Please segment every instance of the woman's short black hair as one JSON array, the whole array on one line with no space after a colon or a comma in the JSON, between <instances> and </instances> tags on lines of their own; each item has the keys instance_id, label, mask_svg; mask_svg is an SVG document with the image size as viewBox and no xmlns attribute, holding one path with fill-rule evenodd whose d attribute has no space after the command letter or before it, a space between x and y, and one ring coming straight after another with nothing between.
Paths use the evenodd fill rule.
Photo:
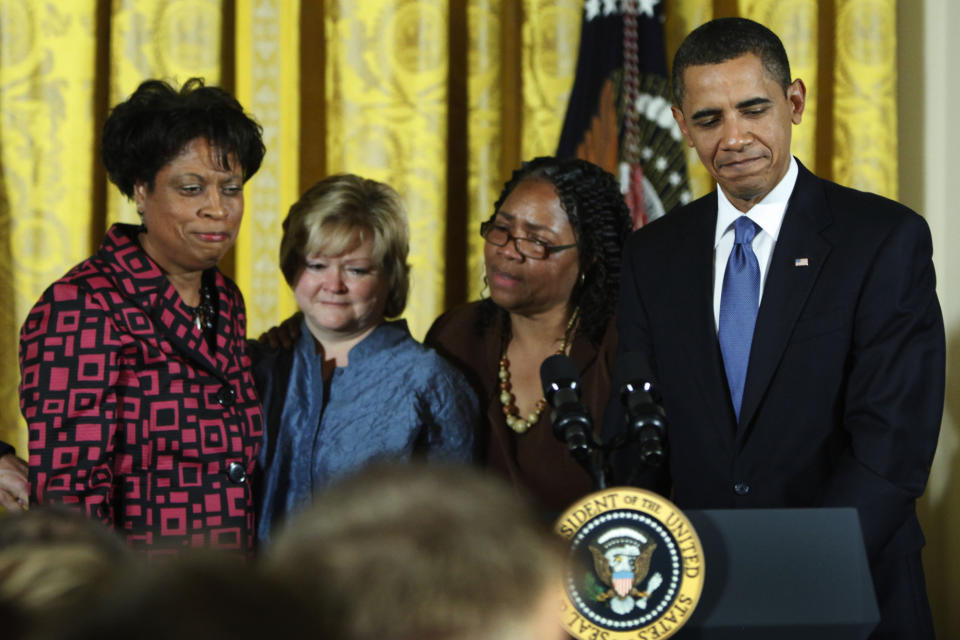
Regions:
<instances>
[{"instance_id":1,"label":"woman's short black hair","mask_svg":"<svg viewBox=\"0 0 960 640\"><path fill-rule=\"evenodd\" d=\"M133 198L134 184L142 181L152 190L156 174L169 162L179 155L190 142L198 138L205 138L218 153L221 168L231 170L229 158L233 156L241 166L244 182L253 176L259 168L265 151L262 139L262 127L247 114L237 100L222 88L204 85L202 78L191 78L178 91L165 81L153 79L143 82L130 97L113 108L104 126L101 149L102 160L110 179L126 197Z\"/></svg>"},{"instance_id":2,"label":"woman's short black hair","mask_svg":"<svg viewBox=\"0 0 960 640\"><path fill-rule=\"evenodd\" d=\"M523 164L505 185L495 205L491 221L503 203L519 183L530 180L542 181L552 185L574 231L578 247L581 277L571 293L571 307L580 306L579 332L599 344L615 309L619 293L619 279L623 244L631 229L629 210L615 178L599 166L579 158L561 159L553 157L538 157Z\"/></svg>"}]
</instances>

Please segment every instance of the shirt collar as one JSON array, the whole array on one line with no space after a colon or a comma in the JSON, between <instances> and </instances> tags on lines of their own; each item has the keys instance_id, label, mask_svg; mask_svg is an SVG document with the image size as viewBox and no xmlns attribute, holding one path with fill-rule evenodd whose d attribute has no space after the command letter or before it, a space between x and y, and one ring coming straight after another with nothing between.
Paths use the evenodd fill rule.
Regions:
<instances>
[{"instance_id":1,"label":"shirt collar","mask_svg":"<svg viewBox=\"0 0 960 640\"><path fill-rule=\"evenodd\" d=\"M349 357L351 363L359 361L373 354L383 352L399 343L403 342L410 333L405 318L391 321L384 321L350 350ZM301 322L301 333L296 346L305 357L311 358L317 353L313 335L308 328L305 317Z\"/></svg>"},{"instance_id":2,"label":"shirt collar","mask_svg":"<svg viewBox=\"0 0 960 640\"><path fill-rule=\"evenodd\" d=\"M716 248L721 238L739 216L746 215L771 236L776 242L790 196L791 196L798 176L798 167L796 159L791 156L787 172L778 184L758 203L745 213L735 208L730 202L721 188L717 187L718 207L718 213L714 246Z\"/></svg>"}]
</instances>

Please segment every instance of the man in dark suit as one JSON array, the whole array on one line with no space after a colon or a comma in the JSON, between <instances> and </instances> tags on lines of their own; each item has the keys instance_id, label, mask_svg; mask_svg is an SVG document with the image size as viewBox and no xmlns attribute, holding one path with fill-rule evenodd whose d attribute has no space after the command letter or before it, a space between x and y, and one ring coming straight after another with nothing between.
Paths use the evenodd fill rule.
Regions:
<instances>
[{"instance_id":1,"label":"man in dark suit","mask_svg":"<svg viewBox=\"0 0 960 640\"><path fill-rule=\"evenodd\" d=\"M791 127L801 121L807 92L801 79L791 81L786 52L777 36L754 21L734 18L713 20L689 34L674 60L675 120L720 188L638 231L628 240L622 274L619 359L621 366L659 384L668 421L669 456L662 477L680 508L736 508L850 506L858 508L882 618L872 638L933 638L920 555L924 541L914 506L925 487L937 440L943 405L945 360L944 329L936 293L930 233L924 219L900 204L817 178L790 155ZM614 460L615 479L649 483L629 452Z\"/></svg>"}]
</instances>

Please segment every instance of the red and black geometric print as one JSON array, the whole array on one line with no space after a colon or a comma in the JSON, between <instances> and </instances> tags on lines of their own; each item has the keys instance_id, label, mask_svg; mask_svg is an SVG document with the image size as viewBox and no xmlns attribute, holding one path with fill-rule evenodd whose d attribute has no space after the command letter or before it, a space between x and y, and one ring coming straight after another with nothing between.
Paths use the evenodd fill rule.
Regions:
<instances>
[{"instance_id":1,"label":"red and black geometric print","mask_svg":"<svg viewBox=\"0 0 960 640\"><path fill-rule=\"evenodd\" d=\"M29 429L31 498L36 502L74 504L124 534L132 546L155 555L175 553L185 547L208 547L250 552L254 544L254 506L251 482L262 433L262 414L246 351L244 305L237 287L215 269L208 273L218 292L214 348L196 326L172 285L134 240L136 227L116 224L108 233L97 254L74 268L46 291L30 313L21 331L20 358L21 369L20 404Z\"/></svg>"}]
</instances>

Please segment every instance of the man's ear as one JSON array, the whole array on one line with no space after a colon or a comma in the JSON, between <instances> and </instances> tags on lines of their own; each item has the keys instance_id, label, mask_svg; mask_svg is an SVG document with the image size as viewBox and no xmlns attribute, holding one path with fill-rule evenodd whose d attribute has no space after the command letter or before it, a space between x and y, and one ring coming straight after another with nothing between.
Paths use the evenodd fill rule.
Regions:
<instances>
[{"instance_id":1,"label":"man's ear","mask_svg":"<svg viewBox=\"0 0 960 640\"><path fill-rule=\"evenodd\" d=\"M802 80L798 78L793 81L788 87L786 92L786 96L791 108L791 121L795 124L800 124L805 106L806 89Z\"/></svg>"},{"instance_id":2,"label":"man's ear","mask_svg":"<svg viewBox=\"0 0 960 640\"><path fill-rule=\"evenodd\" d=\"M671 106L671 110L674 118L682 133L689 147L694 148L694 143L690 136L682 111L677 106Z\"/></svg>"}]
</instances>

